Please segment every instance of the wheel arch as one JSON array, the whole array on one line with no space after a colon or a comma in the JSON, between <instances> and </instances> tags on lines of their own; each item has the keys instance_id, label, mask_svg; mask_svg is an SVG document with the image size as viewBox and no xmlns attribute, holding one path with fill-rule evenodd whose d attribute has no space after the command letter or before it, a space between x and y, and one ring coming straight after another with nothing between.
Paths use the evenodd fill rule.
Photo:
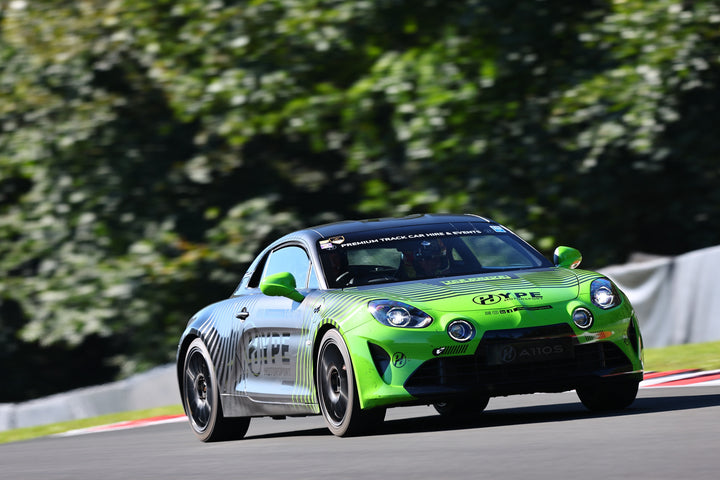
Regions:
<instances>
[{"instance_id":1,"label":"wheel arch","mask_svg":"<svg viewBox=\"0 0 720 480\"><path fill-rule=\"evenodd\" d=\"M316 393L317 395L317 379L316 377L317 361L321 342L327 331L336 329L344 339L345 336L342 332L337 323L331 320L325 320L319 327L316 332L313 344L312 365L312 372L313 384L315 385Z\"/></svg>"},{"instance_id":2,"label":"wheel arch","mask_svg":"<svg viewBox=\"0 0 720 480\"><path fill-rule=\"evenodd\" d=\"M358 366L356 363L358 352L356 352L357 342L349 341L346 334L338 323L330 319L326 319L321 323L316 332L313 344L312 363L312 378L315 391L315 399L319 406L317 378L317 364L319 352L322 340L326 333L331 330L336 330L342 338L345 345L350 355L353 371L353 376L358 397L362 408L365 408L364 387L363 383L358 378Z\"/></svg>"}]
</instances>

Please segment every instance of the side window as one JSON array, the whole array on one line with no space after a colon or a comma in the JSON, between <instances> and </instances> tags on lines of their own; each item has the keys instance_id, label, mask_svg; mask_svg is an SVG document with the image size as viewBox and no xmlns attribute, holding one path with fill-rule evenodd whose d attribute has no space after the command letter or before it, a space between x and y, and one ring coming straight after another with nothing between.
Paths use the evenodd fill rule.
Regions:
<instances>
[{"instance_id":1,"label":"side window","mask_svg":"<svg viewBox=\"0 0 720 480\"><path fill-rule=\"evenodd\" d=\"M320 288L318 279L314 268L311 268L310 273L310 275L308 283L308 288L311 289L318 289Z\"/></svg>"},{"instance_id":2,"label":"side window","mask_svg":"<svg viewBox=\"0 0 720 480\"><path fill-rule=\"evenodd\" d=\"M256 267L249 280L247 286L249 288L258 288L262 277L262 274L265 268L269 254L267 254L261 260ZM241 284L239 288L243 287L241 282Z\"/></svg>"},{"instance_id":3,"label":"side window","mask_svg":"<svg viewBox=\"0 0 720 480\"><path fill-rule=\"evenodd\" d=\"M311 268L311 264L307 254L304 249L296 246L289 246L271 252L264 269L262 277L264 278L270 275L282 272L290 272L295 278L298 289L311 288L318 288L317 278Z\"/></svg>"}]
</instances>

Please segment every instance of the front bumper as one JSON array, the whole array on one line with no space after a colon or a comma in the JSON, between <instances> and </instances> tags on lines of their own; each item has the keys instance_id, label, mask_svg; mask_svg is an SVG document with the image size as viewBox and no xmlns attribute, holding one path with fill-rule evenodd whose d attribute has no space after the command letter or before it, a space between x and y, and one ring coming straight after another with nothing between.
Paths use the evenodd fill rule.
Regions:
<instances>
[{"instance_id":1,"label":"front bumper","mask_svg":"<svg viewBox=\"0 0 720 480\"><path fill-rule=\"evenodd\" d=\"M632 360L612 341L602 341L580 344L569 325L560 324L543 327L487 332L473 355L434 358L423 363L405 382L404 387L413 396L419 399L433 399L474 392L495 396L541 392L556 392L570 390L601 377L628 375L642 376L642 372L635 371Z\"/></svg>"},{"instance_id":2,"label":"front bumper","mask_svg":"<svg viewBox=\"0 0 720 480\"><path fill-rule=\"evenodd\" d=\"M418 331L395 338L391 341L379 342L375 339L355 337L355 345L350 346L355 366L362 408L430 402L468 394L478 393L495 396L541 392L556 392L570 390L602 378L615 377L639 382L642 378L642 342L635 317L629 311L627 316L621 315L594 332L581 331L567 322L529 327L491 330L480 333L476 339L464 344L448 344L447 338L434 333L420 336Z\"/></svg>"}]
</instances>

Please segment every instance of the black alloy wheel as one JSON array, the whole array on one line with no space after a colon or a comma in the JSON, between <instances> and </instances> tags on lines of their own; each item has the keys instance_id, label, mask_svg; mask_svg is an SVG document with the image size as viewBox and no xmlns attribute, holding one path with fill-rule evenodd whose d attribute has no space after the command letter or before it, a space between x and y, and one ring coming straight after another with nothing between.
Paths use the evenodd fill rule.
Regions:
<instances>
[{"instance_id":1,"label":"black alloy wheel","mask_svg":"<svg viewBox=\"0 0 720 480\"><path fill-rule=\"evenodd\" d=\"M336 330L328 330L322 338L316 364L316 383L321 411L331 432L338 436L350 436L368 432L379 425L384 420L385 408L377 408L363 411L360 407L352 364L348 350L340 333Z\"/></svg>"},{"instance_id":2,"label":"black alloy wheel","mask_svg":"<svg viewBox=\"0 0 720 480\"><path fill-rule=\"evenodd\" d=\"M242 438L248 430L250 417L233 417L227 418L223 416L215 372L211 367L212 361L205 345L198 337L190 345L184 360L183 377L183 406L188 417L193 431L202 441L207 442Z\"/></svg>"}]
</instances>

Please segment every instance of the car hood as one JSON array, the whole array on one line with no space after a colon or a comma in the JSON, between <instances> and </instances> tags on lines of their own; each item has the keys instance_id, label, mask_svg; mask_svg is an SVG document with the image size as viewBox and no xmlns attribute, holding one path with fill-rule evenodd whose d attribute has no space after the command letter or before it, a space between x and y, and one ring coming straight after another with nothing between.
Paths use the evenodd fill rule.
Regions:
<instances>
[{"instance_id":1,"label":"car hood","mask_svg":"<svg viewBox=\"0 0 720 480\"><path fill-rule=\"evenodd\" d=\"M549 268L545 269L517 271L435 279L429 279L370 287L360 287L356 290L376 297L402 301L418 307L437 311L456 312L484 309L493 309L520 306L539 306L571 300L578 297L580 282L586 280L574 271L563 268ZM595 278L598 274L593 274L590 278Z\"/></svg>"}]
</instances>

